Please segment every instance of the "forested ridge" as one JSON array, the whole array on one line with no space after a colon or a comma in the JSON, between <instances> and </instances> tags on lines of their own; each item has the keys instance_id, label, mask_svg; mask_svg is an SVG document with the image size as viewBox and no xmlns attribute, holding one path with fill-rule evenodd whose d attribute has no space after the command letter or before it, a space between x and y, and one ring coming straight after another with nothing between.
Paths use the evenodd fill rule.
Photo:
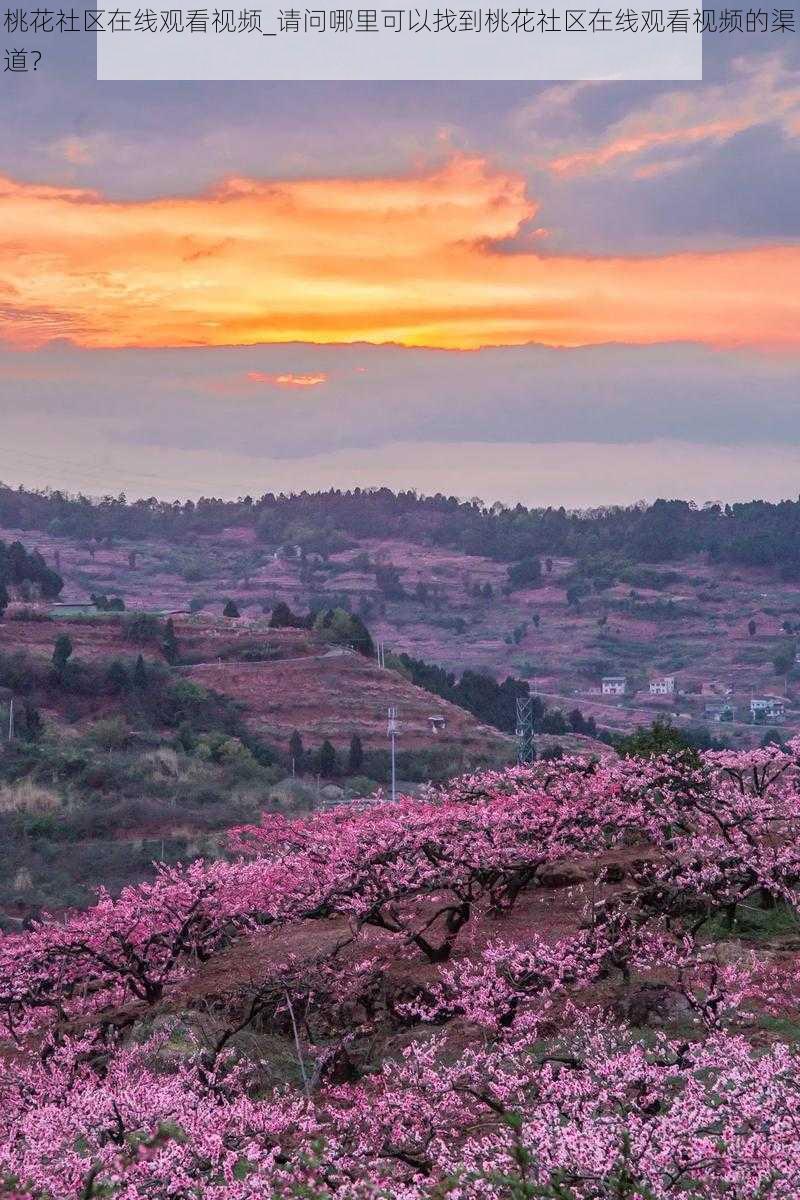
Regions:
<instances>
[{"instance_id":1,"label":"forested ridge","mask_svg":"<svg viewBox=\"0 0 800 1200\"><path fill-rule=\"evenodd\" d=\"M479 500L464 501L443 495L422 496L413 491L395 492L385 488L243 497L232 502L208 497L196 501L168 502L152 498L128 502L124 495L95 498L52 490L32 491L0 486L0 524L5 528L46 531L51 534L92 539L166 537L175 539L212 533L237 525L254 527L261 539L270 543L293 542L310 552L333 553L347 547L349 540L367 537L396 537L420 541L509 562L540 554L559 554L582 558L610 553L635 562L665 562L704 552L712 561L779 568L784 578L800 578L800 500L773 503L759 500L731 505L709 504L700 507L687 500L658 500L652 504L571 512L563 508L489 507Z\"/></svg>"}]
</instances>

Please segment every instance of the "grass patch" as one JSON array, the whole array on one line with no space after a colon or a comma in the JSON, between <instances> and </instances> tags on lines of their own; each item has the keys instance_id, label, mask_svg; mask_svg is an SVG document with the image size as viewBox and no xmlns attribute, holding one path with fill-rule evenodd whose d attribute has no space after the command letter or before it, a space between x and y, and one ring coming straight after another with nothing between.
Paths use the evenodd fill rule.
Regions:
<instances>
[{"instance_id":1,"label":"grass patch","mask_svg":"<svg viewBox=\"0 0 800 1200\"><path fill-rule=\"evenodd\" d=\"M761 908L752 903L737 906L733 922L729 923L727 915L723 912L714 915L703 928L703 933L713 940L724 940L735 937L750 941L760 941L782 936L800 934L800 921L796 913L788 905L778 904L772 908Z\"/></svg>"},{"instance_id":2,"label":"grass patch","mask_svg":"<svg viewBox=\"0 0 800 1200\"><path fill-rule=\"evenodd\" d=\"M758 1027L762 1030L773 1035L782 1041L790 1043L800 1043L800 1022L784 1017L761 1016L758 1021Z\"/></svg>"}]
</instances>

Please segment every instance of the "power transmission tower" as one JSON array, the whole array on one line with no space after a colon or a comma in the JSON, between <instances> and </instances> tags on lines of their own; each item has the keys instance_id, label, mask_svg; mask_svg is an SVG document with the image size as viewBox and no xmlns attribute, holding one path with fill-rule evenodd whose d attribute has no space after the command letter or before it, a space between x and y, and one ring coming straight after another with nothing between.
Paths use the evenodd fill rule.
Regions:
<instances>
[{"instance_id":1,"label":"power transmission tower","mask_svg":"<svg viewBox=\"0 0 800 1200\"><path fill-rule=\"evenodd\" d=\"M522 766L532 765L536 758L533 725L533 696L518 697L516 703L516 730L517 752L517 765Z\"/></svg>"},{"instance_id":2,"label":"power transmission tower","mask_svg":"<svg viewBox=\"0 0 800 1200\"><path fill-rule=\"evenodd\" d=\"M396 797L396 736L398 731L397 708L392 706L388 710L387 734L390 740L391 748L391 798L394 803Z\"/></svg>"}]
</instances>

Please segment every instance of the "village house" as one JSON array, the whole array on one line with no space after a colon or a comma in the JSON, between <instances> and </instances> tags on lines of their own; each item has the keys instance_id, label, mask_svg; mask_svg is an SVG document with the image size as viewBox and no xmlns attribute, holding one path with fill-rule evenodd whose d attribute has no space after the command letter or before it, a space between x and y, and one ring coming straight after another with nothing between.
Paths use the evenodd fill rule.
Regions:
<instances>
[{"instance_id":1,"label":"village house","mask_svg":"<svg viewBox=\"0 0 800 1200\"><path fill-rule=\"evenodd\" d=\"M779 722L784 719L786 703L783 698L767 696L768 697L759 697L751 699L750 706L751 719L754 723L773 722Z\"/></svg>"},{"instance_id":2,"label":"village house","mask_svg":"<svg viewBox=\"0 0 800 1200\"><path fill-rule=\"evenodd\" d=\"M437 734L446 728L446 720L443 714L432 714L427 718L429 719L432 734Z\"/></svg>"},{"instance_id":3,"label":"village house","mask_svg":"<svg viewBox=\"0 0 800 1200\"><path fill-rule=\"evenodd\" d=\"M302 549L299 545L285 544L278 547L273 553L273 558L276 562L282 559L302 559Z\"/></svg>"},{"instance_id":4,"label":"village house","mask_svg":"<svg viewBox=\"0 0 800 1200\"><path fill-rule=\"evenodd\" d=\"M735 720L735 711L734 707L730 702L724 701L716 701L705 705L704 712L705 718L716 723L729 722Z\"/></svg>"},{"instance_id":5,"label":"village house","mask_svg":"<svg viewBox=\"0 0 800 1200\"><path fill-rule=\"evenodd\" d=\"M649 687L650 694L657 695L672 695L675 691L675 679L672 675L650 680Z\"/></svg>"},{"instance_id":6,"label":"village house","mask_svg":"<svg viewBox=\"0 0 800 1200\"><path fill-rule=\"evenodd\" d=\"M603 695L624 696L626 691L627 682L625 676L603 676L601 683L601 690Z\"/></svg>"}]
</instances>

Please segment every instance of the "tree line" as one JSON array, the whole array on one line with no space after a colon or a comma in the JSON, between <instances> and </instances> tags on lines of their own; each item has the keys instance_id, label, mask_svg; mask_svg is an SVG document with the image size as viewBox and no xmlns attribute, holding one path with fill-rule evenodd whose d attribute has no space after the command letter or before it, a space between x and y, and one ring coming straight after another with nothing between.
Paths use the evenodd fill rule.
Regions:
<instances>
[{"instance_id":1,"label":"tree line","mask_svg":"<svg viewBox=\"0 0 800 1200\"><path fill-rule=\"evenodd\" d=\"M758 500L730 505L714 503L700 507L687 500L658 500L651 505L613 506L586 511L499 505L438 494L431 496L380 488L247 496L231 501L213 498L171 503L153 498L128 502L124 494L97 499L53 490L33 491L0 487L0 526L44 530L51 534L87 539L166 537L179 540L195 534L210 534L236 524L253 526L262 540L273 545L290 544L308 552L333 553L364 537L399 537L439 545L511 563L554 553L580 558L609 552L642 563L670 562L695 553L704 553L713 561L779 568L786 578L800 578L800 500L774 503Z\"/></svg>"}]
</instances>

